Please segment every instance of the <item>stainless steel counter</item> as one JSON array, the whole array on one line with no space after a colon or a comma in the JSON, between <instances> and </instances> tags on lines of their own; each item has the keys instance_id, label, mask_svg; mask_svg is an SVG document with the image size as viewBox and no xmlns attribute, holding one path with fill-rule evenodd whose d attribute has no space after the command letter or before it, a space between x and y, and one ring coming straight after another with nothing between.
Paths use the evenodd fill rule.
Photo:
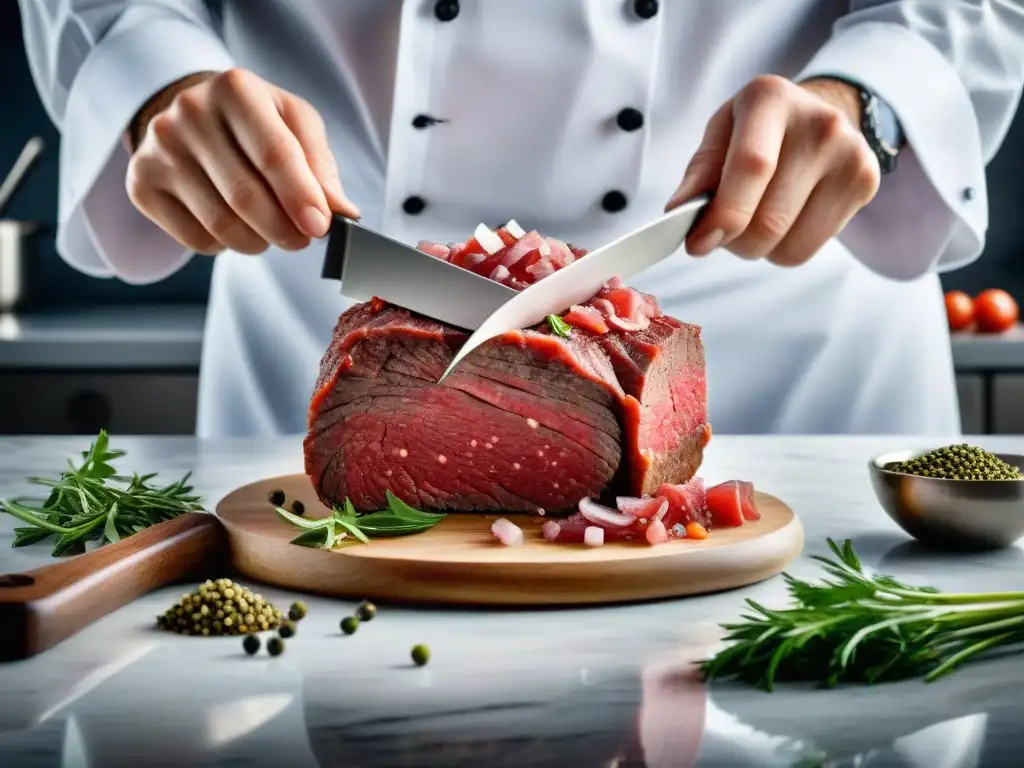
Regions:
<instances>
[{"instance_id":1,"label":"stainless steel counter","mask_svg":"<svg viewBox=\"0 0 1024 768\"><path fill-rule=\"evenodd\" d=\"M143 306L101 307L69 311L0 316L0 368L121 370L130 369L195 369L199 367L206 307L189 305L147 305Z\"/></svg>"},{"instance_id":2,"label":"stainless steel counter","mask_svg":"<svg viewBox=\"0 0 1024 768\"><path fill-rule=\"evenodd\" d=\"M1018 656L979 662L929 686L919 681L825 691L786 685L771 694L732 685L704 685L689 672L691 662L713 652L720 636L717 624L737 618L747 597L774 607L785 603L781 577L716 595L627 606L565 610L448 610L380 605L377 618L348 638L337 627L355 603L304 596L310 610L282 657L245 657L238 638L195 638L164 634L154 629L155 616L175 602L184 587L162 589L112 614L36 659L0 666L0 766L66 766L422 766L438 767L693 766L899 766L903 768L997 768L1021 765L1024 667ZM915 583L959 592L1024 589L1024 550L962 555L930 553L913 544L881 511L869 487L866 461L882 451L925 445L922 440L865 438L739 438L715 436L701 472L711 482L740 476L787 501L806 525L806 550L788 569L797 577L817 578L821 571L809 556L826 553L825 537L851 538L866 567ZM239 484L302 469L301 440L203 442L188 438L119 438L114 444L127 450L124 470L159 471L169 479L188 471L209 506ZM66 457L86 447L81 439L0 438L0 498L27 492L23 477L57 472ZM0 573L22 571L50 562L47 544L11 549L13 520L0 514ZM977 439L989 449L1024 453L1024 437ZM417 642L432 647L431 665L418 670L408 663L409 648ZM279 607L287 607L298 595L259 585L259 591Z\"/></svg>"}]
</instances>

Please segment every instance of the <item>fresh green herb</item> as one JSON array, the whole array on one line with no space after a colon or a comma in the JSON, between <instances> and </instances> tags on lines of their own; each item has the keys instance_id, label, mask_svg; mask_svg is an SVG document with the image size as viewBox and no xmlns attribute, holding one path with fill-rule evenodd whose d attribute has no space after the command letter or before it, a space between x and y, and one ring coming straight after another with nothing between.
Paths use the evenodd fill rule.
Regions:
<instances>
[{"instance_id":1,"label":"fresh green herb","mask_svg":"<svg viewBox=\"0 0 1024 768\"><path fill-rule=\"evenodd\" d=\"M815 557L829 578L813 585L783 573L793 604L786 610L770 610L748 599L752 612L743 616L741 623L724 625L728 647L701 664L707 679L734 679L770 690L776 681L815 681L829 688L841 682L877 683L921 676L929 683L982 653L998 647L1008 648L1024 644L1024 592L980 593L942 593L932 588L911 586L884 575L866 574L849 540L841 547L829 539L828 544L835 558Z\"/></svg>"},{"instance_id":2,"label":"fresh green herb","mask_svg":"<svg viewBox=\"0 0 1024 768\"><path fill-rule=\"evenodd\" d=\"M285 642L281 637L277 636L278 637L271 637L267 642L267 650L270 655L275 657L283 653L285 646Z\"/></svg>"},{"instance_id":3,"label":"fresh green herb","mask_svg":"<svg viewBox=\"0 0 1024 768\"><path fill-rule=\"evenodd\" d=\"M366 622L372 620L376 615L377 610L375 605L373 603L364 600L357 608L355 615L362 622Z\"/></svg>"},{"instance_id":4,"label":"fresh green herb","mask_svg":"<svg viewBox=\"0 0 1024 768\"><path fill-rule=\"evenodd\" d=\"M358 542L369 543L371 538L407 535L423 532L437 525L447 515L416 510L387 490L388 509L362 514L357 512L349 499L344 504L334 508L331 516L315 519L296 516L276 504L274 508L282 519L301 529L302 533L291 541L295 544L326 549L333 549L340 545L345 546Z\"/></svg>"},{"instance_id":5,"label":"fresh green herb","mask_svg":"<svg viewBox=\"0 0 1024 768\"><path fill-rule=\"evenodd\" d=\"M296 633L297 625L295 621L291 619L283 619L278 629L278 634L283 638L290 638Z\"/></svg>"},{"instance_id":6,"label":"fresh green herb","mask_svg":"<svg viewBox=\"0 0 1024 768\"><path fill-rule=\"evenodd\" d=\"M299 601L292 604L289 609L288 615L289 619L296 622L299 621L305 617L307 613L307 605L303 602Z\"/></svg>"},{"instance_id":7,"label":"fresh green herb","mask_svg":"<svg viewBox=\"0 0 1024 768\"><path fill-rule=\"evenodd\" d=\"M426 645L418 644L411 649L411 657L414 663L418 666L423 666L427 664L430 658L430 650Z\"/></svg>"},{"instance_id":8,"label":"fresh green herb","mask_svg":"<svg viewBox=\"0 0 1024 768\"><path fill-rule=\"evenodd\" d=\"M261 646L261 642L258 636L254 634L248 634L243 641L243 648L247 655L255 655L259 650Z\"/></svg>"},{"instance_id":9,"label":"fresh green herb","mask_svg":"<svg viewBox=\"0 0 1024 768\"><path fill-rule=\"evenodd\" d=\"M341 620L340 627L343 633L347 635L350 635L356 632L360 623L358 618L354 616L347 616Z\"/></svg>"},{"instance_id":10,"label":"fresh green herb","mask_svg":"<svg viewBox=\"0 0 1024 768\"><path fill-rule=\"evenodd\" d=\"M56 536L52 556L82 553L89 539L98 539L101 543L114 542L187 512L203 510L200 500L188 483L189 475L174 483L159 488L149 484L156 474L118 476L111 462L125 455L124 451L110 449L107 432L101 431L88 450L82 453L83 463L77 467L68 459L69 469L61 473L59 479L27 478L30 483L50 488L49 496L38 506L31 506L25 502L42 500L18 499L0 502L0 509L30 525L16 528L13 546L25 546Z\"/></svg>"},{"instance_id":11,"label":"fresh green herb","mask_svg":"<svg viewBox=\"0 0 1024 768\"><path fill-rule=\"evenodd\" d=\"M571 327L560 317L550 313L547 317L548 323L553 333L558 336L565 338L571 337Z\"/></svg>"}]
</instances>

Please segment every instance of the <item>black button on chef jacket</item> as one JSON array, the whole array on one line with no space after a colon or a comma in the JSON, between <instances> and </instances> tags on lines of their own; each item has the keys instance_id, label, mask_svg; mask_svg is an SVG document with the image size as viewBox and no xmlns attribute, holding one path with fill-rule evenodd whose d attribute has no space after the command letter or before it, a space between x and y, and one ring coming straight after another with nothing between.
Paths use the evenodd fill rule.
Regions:
<instances>
[{"instance_id":1,"label":"black button on chef jacket","mask_svg":"<svg viewBox=\"0 0 1024 768\"><path fill-rule=\"evenodd\" d=\"M615 213L624 209L627 204L627 198L621 191L613 190L606 193L602 199L601 205L604 210L610 213Z\"/></svg>"},{"instance_id":2,"label":"black button on chef jacket","mask_svg":"<svg viewBox=\"0 0 1024 768\"><path fill-rule=\"evenodd\" d=\"M423 212L426 207L426 203L424 199L418 196L414 195L407 198L403 203L403 208L404 212L410 215L417 215Z\"/></svg>"},{"instance_id":3,"label":"black button on chef jacket","mask_svg":"<svg viewBox=\"0 0 1024 768\"><path fill-rule=\"evenodd\" d=\"M645 20L652 18L657 14L659 6L657 0L634 0L633 4L634 12L638 17Z\"/></svg>"},{"instance_id":4,"label":"black button on chef jacket","mask_svg":"<svg viewBox=\"0 0 1024 768\"><path fill-rule=\"evenodd\" d=\"M460 9L458 0L438 0L435 5L434 12L437 19L442 22L448 22L453 20L458 16Z\"/></svg>"},{"instance_id":5,"label":"black button on chef jacket","mask_svg":"<svg viewBox=\"0 0 1024 768\"><path fill-rule=\"evenodd\" d=\"M616 121L619 128L624 131L629 132L635 131L643 127L644 120L643 114L638 110L632 107L628 107L621 110L616 117Z\"/></svg>"}]
</instances>

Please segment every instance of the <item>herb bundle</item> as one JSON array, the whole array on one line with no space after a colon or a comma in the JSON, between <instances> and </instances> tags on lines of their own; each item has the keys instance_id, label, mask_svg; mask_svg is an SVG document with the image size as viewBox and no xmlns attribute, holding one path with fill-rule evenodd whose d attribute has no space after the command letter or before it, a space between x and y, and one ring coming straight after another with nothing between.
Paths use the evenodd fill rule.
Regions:
<instances>
[{"instance_id":1,"label":"herb bundle","mask_svg":"<svg viewBox=\"0 0 1024 768\"><path fill-rule=\"evenodd\" d=\"M369 544L371 537L391 537L419 533L432 528L447 515L416 510L387 490L388 509L367 513L358 513L348 498L342 506L333 508L332 515L317 519L309 519L292 514L278 505L273 505L276 512L287 522L303 530L291 543L330 550L342 545L354 544L353 539Z\"/></svg>"},{"instance_id":2,"label":"herb bundle","mask_svg":"<svg viewBox=\"0 0 1024 768\"><path fill-rule=\"evenodd\" d=\"M174 483L160 487L149 484L155 474L119 476L110 462L126 455L124 451L110 449L107 432L101 431L88 450L82 453L83 461L78 467L68 459L69 468L56 479L28 477L30 483L50 488L49 496L38 506L30 506L25 502L40 501L25 498L0 502L0 509L31 526L15 528L14 546L25 546L56 536L53 557L84 552L87 540L98 539L102 543L113 542L186 512L203 510L200 499L187 484L189 475Z\"/></svg>"},{"instance_id":3,"label":"herb bundle","mask_svg":"<svg viewBox=\"0 0 1024 768\"><path fill-rule=\"evenodd\" d=\"M876 683L922 676L929 683L988 650L1024 645L1024 592L980 593L942 593L932 588L911 586L884 575L866 575L849 540L841 547L829 538L828 544L836 559L814 556L829 577L814 585L783 574L794 605L786 610L771 610L749 599L750 612L738 623L725 625L727 647L702 665L706 679L733 679L771 691L775 681L813 681L830 688L840 682Z\"/></svg>"},{"instance_id":4,"label":"herb bundle","mask_svg":"<svg viewBox=\"0 0 1024 768\"><path fill-rule=\"evenodd\" d=\"M553 314L549 314L547 317L547 321L553 333L558 336L564 338L570 337L571 333L571 328L560 316Z\"/></svg>"}]
</instances>

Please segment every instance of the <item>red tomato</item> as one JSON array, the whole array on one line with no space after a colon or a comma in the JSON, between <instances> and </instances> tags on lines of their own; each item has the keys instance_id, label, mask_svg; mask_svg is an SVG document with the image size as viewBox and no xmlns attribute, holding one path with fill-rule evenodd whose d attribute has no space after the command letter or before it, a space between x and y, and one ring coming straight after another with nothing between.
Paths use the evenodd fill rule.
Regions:
<instances>
[{"instance_id":1,"label":"red tomato","mask_svg":"<svg viewBox=\"0 0 1024 768\"><path fill-rule=\"evenodd\" d=\"M745 481L731 480L707 489L705 499L714 527L736 527L742 525L747 521L752 521L760 519L760 515L755 506L753 484Z\"/></svg>"},{"instance_id":2,"label":"red tomato","mask_svg":"<svg viewBox=\"0 0 1024 768\"><path fill-rule=\"evenodd\" d=\"M950 291L945 294L945 302L949 327L951 331L959 331L968 327L974 319L974 313L975 307L974 302L969 295L961 291Z\"/></svg>"},{"instance_id":3,"label":"red tomato","mask_svg":"<svg viewBox=\"0 0 1024 768\"><path fill-rule=\"evenodd\" d=\"M974 315L978 330L985 333L1000 333L1010 329L1016 324L1019 316L1018 306L1013 297L1005 291L998 289L989 289L978 295L974 301Z\"/></svg>"},{"instance_id":4,"label":"red tomato","mask_svg":"<svg viewBox=\"0 0 1024 768\"><path fill-rule=\"evenodd\" d=\"M565 315L562 319L569 325L576 327L597 335L602 335L608 333L609 329L604 319L598 311L589 307L573 306Z\"/></svg>"}]
</instances>

